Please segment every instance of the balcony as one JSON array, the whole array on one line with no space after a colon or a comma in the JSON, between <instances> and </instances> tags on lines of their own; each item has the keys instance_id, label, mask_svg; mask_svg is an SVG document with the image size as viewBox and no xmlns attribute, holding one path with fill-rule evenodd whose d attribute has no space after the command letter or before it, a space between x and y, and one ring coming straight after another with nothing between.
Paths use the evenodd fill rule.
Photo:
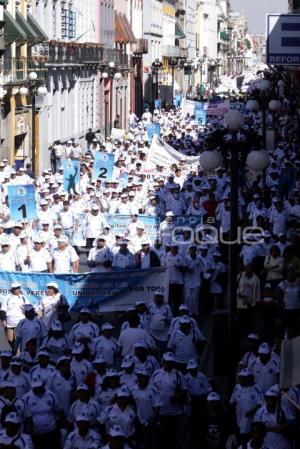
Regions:
<instances>
[{"instance_id":1,"label":"balcony","mask_svg":"<svg viewBox=\"0 0 300 449\"><path fill-rule=\"evenodd\" d=\"M133 53L136 54L147 54L148 52L148 40L146 39L137 39L137 43L133 44Z\"/></svg>"},{"instance_id":2,"label":"balcony","mask_svg":"<svg viewBox=\"0 0 300 449\"><path fill-rule=\"evenodd\" d=\"M169 58L176 57L180 57L180 47L169 45L162 45L162 56L167 57L171 57Z\"/></svg>"},{"instance_id":3,"label":"balcony","mask_svg":"<svg viewBox=\"0 0 300 449\"><path fill-rule=\"evenodd\" d=\"M27 80L29 73L33 71L37 73L39 80L45 80L45 65L34 60L35 59L23 58L15 58L3 57L3 80L5 85L17 85L22 83Z\"/></svg>"},{"instance_id":4,"label":"balcony","mask_svg":"<svg viewBox=\"0 0 300 449\"><path fill-rule=\"evenodd\" d=\"M90 65L98 66L107 64L112 61L121 68L126 68L129 64L128 55L125 54L123 50L115 49L113 48L109 49L98 46L92 44L88 45L69 42L55 42L53 41L49 43L44 43L39 46L38 55L36 58L44 60L47 67L82 67Z\"/></svg>"}]
</instances>

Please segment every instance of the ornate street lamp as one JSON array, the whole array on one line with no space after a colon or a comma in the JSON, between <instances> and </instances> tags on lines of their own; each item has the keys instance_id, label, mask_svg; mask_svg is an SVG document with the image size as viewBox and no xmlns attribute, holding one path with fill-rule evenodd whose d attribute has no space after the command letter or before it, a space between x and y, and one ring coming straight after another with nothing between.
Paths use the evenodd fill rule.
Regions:
<instances>
[{"instance_id":1,"label":"ornate street lamp","mask_svg":"<svg viewBox=\"0 0 300 449\"><path fill-rule=\"evenodd\" d=\"M229 271L228 294L229 301L228 316L228 347L231 353L229 378L233 379L235 368L236 368L235 339L237 296L237 271L238 249L238 235L239 217L238 213L239 207L238 195L239 191L239 165L242 158L242 147L241 143L243 142L241 131L244 124L244 116L239 110L232 110L225 116L224 121L226 127L230 135L228 142L228 151L230 155L230 173L231 179L230 202L230 215L229 250ZM251 170L258 171L264 170L267 166L269 162L267 151L252 151L248 154L247 161L247 165ZM203 169L211 171L217 169L221 164L220 155L214 151L205 151L200 156L200 164Z\"/></svg>"},{"instance_id":2,"label":"ornate street lamp","mask_svg":"<svg viewBox=\"0 0 300 449\"><path fill-rule=\"evenodd\" d=\"M163 64L157 57L154 62L153 62L151 66L152 72L154 74L156 74L156 83L154 100L153 109L155 108L155 100L158 100L159 96L159 73L162 69L163 68Z\"/></svg>"},{"instance_id":3,"label":"ornate street lamp","mask_svg":"<svg viewBox=\"0 0 300 449\"><path fill-rule=\"evenodd\" d=\"M36 95L41 97L47 95L47 88L44 86L42 81L38 80L38 74L34 71L29 73L28 78L27 85L20 87L19 92L20 96L28 96L31 98L32 110L32 131L31 129L32 137L32 168L35 175L37 171L36 148Z\"/></svg>"},{"instance_id":4,"label":"ornate street lamp","mask_svg":"<svg viewBox=\"0 0 300 449\"><path fill-rule=\"evenodd\" d=\"M175 74L175 70L178 66L178 60L175 58L171 58L168 64L170 68L171 66L172 76L172 107L174 107L174 92Z\"/></svg>"}]
</instances>

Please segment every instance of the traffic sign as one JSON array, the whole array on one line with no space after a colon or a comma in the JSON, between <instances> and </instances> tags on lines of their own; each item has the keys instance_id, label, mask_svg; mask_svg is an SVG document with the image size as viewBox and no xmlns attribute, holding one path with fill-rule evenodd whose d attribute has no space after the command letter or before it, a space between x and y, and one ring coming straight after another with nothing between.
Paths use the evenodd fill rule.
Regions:
<instances>
[{"instance_id":1,"label":"traffic sign","mask_svg":"<svg viewBox=\"0 0 300 449\"><path fill-rule=\"evenodd\" d=\"M296 66L300 65L300 14L267 14L267 47L266 62L270 65L289 65Z\"/></svg>"}]
</instances>

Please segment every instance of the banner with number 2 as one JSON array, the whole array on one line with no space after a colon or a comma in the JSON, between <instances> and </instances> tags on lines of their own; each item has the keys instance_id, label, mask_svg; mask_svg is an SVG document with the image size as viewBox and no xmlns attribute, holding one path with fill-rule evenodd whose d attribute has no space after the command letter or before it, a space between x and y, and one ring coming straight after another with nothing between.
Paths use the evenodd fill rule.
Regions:
<instances>
[{"instance_id":1,"label":"banner with number 2","mask_svg":"<svg viewBox=\"0 0 300 449\"><path fill-rule=\"evenodd\" d=\"M35 195L35 190L33 185L9 185L8 188L8 196L10 215L12 220L16 221L29 220L33 220L37 218L36 204Z\"/></svg>"}]
</instances>

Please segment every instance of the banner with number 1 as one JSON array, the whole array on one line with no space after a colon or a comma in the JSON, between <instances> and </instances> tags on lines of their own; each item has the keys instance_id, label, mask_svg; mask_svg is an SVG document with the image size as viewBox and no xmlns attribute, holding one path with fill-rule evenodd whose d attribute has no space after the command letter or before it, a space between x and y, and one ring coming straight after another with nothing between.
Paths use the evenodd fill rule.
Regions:
<instances>
[{"instance_id":1,"label":"banner with number 1","mask_svg":"<svg viewBox=\"0 0 300 449\"><path fill-rule=\"evenodd\" d=\"M35 195L35 190L33 185L9 185L8 188L8 196L10 215L12 220L16 221L29 220L33 220L37 218L36 204Z\"/></svg>"}]
</instances>

